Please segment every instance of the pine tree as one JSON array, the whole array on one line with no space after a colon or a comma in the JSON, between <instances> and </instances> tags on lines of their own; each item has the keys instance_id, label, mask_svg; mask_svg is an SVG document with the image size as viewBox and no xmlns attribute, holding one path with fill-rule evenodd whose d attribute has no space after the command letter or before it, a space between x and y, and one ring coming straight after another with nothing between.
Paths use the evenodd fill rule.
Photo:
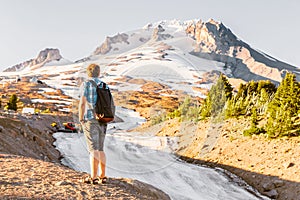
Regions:
<instances>
[{"instance_id":1,"label":"pine tree","mask_svg":"<svg viewBox=\"0 0 300 200\"><path fill-rule=\"evenodd\" d=\"M230 117L242 115L251 115L251 111L254 107L256 108L259 115L265 114L266 108L276 90L276 86L272 83L269 81L262 80L257 82L251 81L245 84L240 84L237 94L235 95L229 103L226 109L226 117Z\"/></svg>"},{"instance_id":2,"label":"pine tree","mask_svg":"<svg viewBox=\"0 0 300 200\"><path fill-rule=\"evenodd\" d=\"M251 124L249 129L245 130L244 130L243 134L246 136L249 136L254 134L258 135L257 134L263 133L266 131L262 128L259 128L257 127L258 123L257 109L254 106L251 111Z\"/></svg>"},{"instance_id":3,"label":"pine tree","mask_svg":"<svg viewBox=\"0 0 300 200\"><path fill-rule=\"evenodd\" d=\"M299 97L300 93L300 84L296 80L296 76L288 72L285 77L280 84L277 90L273 99L270 103L267 110L268 116L268 121L266 127L267 132L271 137L299 135L299 132L295 132L294 130L299 129L299 125L293 120L298 114L300 107L300 101Z\"/></svg>"},{"instance_id":4,"label":"pine tree","mask_svg":"<svg viewBox=\"0 0 300 200\"><path fill-rule=\"evenodd\" d=\"M215 85L212 86L204 103L201 108L200 114L202 118L208 117L210 116L215 117L224 111L224 107L227 100L232 98L232 87L228 81L225 75L221 74L220 75Z\"/></svg>"},{"instance_id":5,"label":"pine tree","mask_svg":"<svg viewBox=\"0 0 300 200\"><path fill-rule=\"evenodd\" d=\"M10 110L12 110L17 111L17 96L18 95L15 94L11 95L11 96L8 103L7 103L9 111Z\"/></svg>"}]
</instances>

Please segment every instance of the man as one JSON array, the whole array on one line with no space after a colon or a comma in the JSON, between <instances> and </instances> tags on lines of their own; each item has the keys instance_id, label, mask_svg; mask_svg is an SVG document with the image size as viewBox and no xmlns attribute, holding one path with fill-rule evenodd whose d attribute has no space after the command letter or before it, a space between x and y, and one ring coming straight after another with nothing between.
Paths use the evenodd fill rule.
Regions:
<instances>
[{"instance_id":1,"label":"man","mask_svg":"<svg viewBox=\"0 0 300 200\"><path fill-rule=\"evenodd\" d=\"M93 80L97 85L102 82L99 77L100 75L100 67L95 64L90 64L87 68L87 72L88 80L82 83L79 107L79 122L81 123L87 144L90 157L90 166L91 172L90 176L83 180L86 183L96 184L99 183L106 183L107 179L105 175L106 161L106 156L103 150L105 137L107 128L107 124L98 122L95 118L93 107L95 106L97 99L97 94L96 89L90 81ZM100 166L100 174L98 177L98 169Z\"/></svg>"}]
</instances>

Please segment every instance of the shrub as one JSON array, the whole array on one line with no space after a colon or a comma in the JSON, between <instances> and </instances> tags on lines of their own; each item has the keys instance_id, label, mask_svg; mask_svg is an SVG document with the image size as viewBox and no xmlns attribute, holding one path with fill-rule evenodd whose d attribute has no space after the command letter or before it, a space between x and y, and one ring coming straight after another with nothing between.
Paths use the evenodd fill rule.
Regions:
<instances>
[{"instance_id":1,"label":"shrub","mask_svg":"<svg viewBox=\"0 0 300 200\"><path fill-rule=\"evenodd\" d=\"M7 106L8 110L12 110L17 111L17 99L18 101L16 94L15 94L11 95L11 96L8 103L7 104L8 108Z\"/></svg>"}]
</instances>

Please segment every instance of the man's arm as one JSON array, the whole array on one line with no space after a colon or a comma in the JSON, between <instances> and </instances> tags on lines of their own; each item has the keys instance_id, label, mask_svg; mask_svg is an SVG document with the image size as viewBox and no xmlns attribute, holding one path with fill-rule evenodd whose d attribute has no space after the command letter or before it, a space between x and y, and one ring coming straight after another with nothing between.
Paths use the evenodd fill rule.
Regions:
<instances>
[{"instance_id":1,"label":"man's arm","mask_svg":"<svg viewBox=\"0 0 300 200\"><path fill-rule=\"evenodd\" d=\"M87 100L85 96L83 94L80 99L79 106L79 121L81 124L84 120L84 115L86 108L86 104Z\"/></svg>"}]
</instances>

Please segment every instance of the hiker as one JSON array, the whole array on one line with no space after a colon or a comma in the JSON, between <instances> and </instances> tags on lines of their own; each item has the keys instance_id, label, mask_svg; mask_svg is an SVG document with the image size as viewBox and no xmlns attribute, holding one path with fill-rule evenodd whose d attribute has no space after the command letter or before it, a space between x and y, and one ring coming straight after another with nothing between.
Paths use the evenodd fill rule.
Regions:
<instances>
[{"instance_id":1,"label":"hiker","mask_svg":"<svg viewBox=\"0 0 300 200\"><path fill-rule=\"evenodd\" d=\"M86 183L96 184L99 183L104 183L107 181L107 177L105 176L106 160L106 156L104 150L104 142L107 128L107 124L99 122L95 118L94 112L92 106L97 102L97 96L96 89L89 80L93 80L97 84L101 83L100 77L100 67L95 64L90 64L87 68L87 72L88 80L82 83L81 88L80 100L79 105L79 122L81 123L87 144L90 157L90 166L91 172L90 176L83 180ZM98 169L100 166L100 174L98 177Z\"/></svg>"}]
</instances>

